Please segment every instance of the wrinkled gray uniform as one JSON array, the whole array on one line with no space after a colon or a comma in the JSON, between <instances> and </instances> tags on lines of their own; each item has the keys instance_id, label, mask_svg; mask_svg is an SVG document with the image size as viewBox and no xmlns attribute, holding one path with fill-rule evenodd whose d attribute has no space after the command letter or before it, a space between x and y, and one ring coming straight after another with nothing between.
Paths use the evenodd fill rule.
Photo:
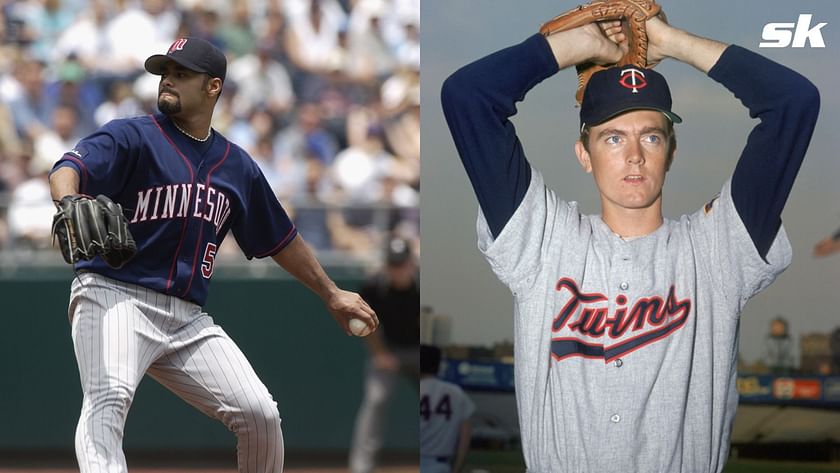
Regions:
<instances>
[{"instance_id":1,"label":"wrinkled gray uniform","mask_svg":"<svg viewBox=\"0 0 840 473\"><path fill-rule=\"evenodd\" d=\"M626 241L612 232L599 216L581 215L575 202L564 202L546 188L539 172L532 168L531 181L524 199L497 239L493 240L482 213L478 221L479 247L500 279L515 295L515 338L516 388L523 446L530 472L683 472L722 471L728 455L731 428L738 401L736 386L739 316L747 300L770 284L790 262L791 250L784 228L779 231L765 260L760 257L734 206L728 180L717 199L678 221L668 220L650 235Z\"/></svg>"}]
</instances>

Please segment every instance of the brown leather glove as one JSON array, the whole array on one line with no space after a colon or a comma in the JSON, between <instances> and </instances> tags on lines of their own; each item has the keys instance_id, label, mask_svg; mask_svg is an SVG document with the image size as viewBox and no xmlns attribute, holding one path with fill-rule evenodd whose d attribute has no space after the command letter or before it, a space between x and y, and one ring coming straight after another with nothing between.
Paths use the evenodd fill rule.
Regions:
<instances>
[{"instance_id":1,"label":"brown leather glove","mask_svg":"<svg viewBox=\"0 0 840 473\"><path fill-rule=\"evenodd\" d=\"M605 21L621 20L623 30L628 42L628 52L615 64L603 66L592 63L583 63L576 66L578 74L578 88L575 96L577 104L581 104L585 88L591 76L596 72L612 66L631 65L642 68L652 68L657 63L649 63L647 59L647 52L648 40L645 23L650 18L657 15L665 22L665 17L659 5L652 0L594 0L588 4L583 5L559 15L540 26L540 33L547 36L556 32L568 30L591 23Z\"/></svg>"}]
</instances>

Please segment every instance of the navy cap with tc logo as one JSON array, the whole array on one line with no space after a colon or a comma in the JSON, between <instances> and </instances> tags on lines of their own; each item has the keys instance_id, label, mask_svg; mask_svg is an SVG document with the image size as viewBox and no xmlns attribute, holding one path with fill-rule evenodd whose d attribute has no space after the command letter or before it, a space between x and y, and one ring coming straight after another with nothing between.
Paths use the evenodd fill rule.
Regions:
<instances>
[{"instance_id":1,"label":"navy cap with tc logo","mask_svg":"<svg viewBox=\"0 0 840 473\"><path fill-rule=\"evenodd\" d=\"M150 56L145 62L145 69L152 74L161 75L163 65L168 61L173 61L190 70L207 74L214 78L219 78L224 82L226 74L226 59L222 51L207 41L197 37L186 37L175 40L169 48L167 53Z\"/></svg>"},{"instance_id":2,"label":"navy cap with tc logo","mask_svg":"<svg viewBox=\"0 0 840 473\"><path fill-rule=\"evenodd\" d=\"M586 127L594 126L627 111L644 109L661 111L674 123L679 123L683 120L671 111L672 101L668 84L662 75L651 69L638 68L631 66L619 66L600 71L592 75L585 89L580 112L581 131Z\"/></svg>"}]
</instances>

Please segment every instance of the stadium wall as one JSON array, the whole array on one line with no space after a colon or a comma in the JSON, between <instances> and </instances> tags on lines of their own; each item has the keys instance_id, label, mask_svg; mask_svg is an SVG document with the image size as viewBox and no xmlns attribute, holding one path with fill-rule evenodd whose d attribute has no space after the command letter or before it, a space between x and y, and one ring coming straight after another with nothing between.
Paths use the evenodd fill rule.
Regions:
<instances>
[{"instance_id":1,"label":"stadium wall","mask_svg":"<svg viewBox=\"0 0 840 473\"><path fill-rule=\"evenodd\" d=\"M317 297L296 282L280 275L261 279L215 276L206 309L240 346L277 401L281 415L287 451L335 451L348 449L357 408L361 399L365 352L362 341L348 337L338 328ZM0 338L0 360L3 375L0 379L0 450L71 450L81 402L81 393L67 316L67 305L72 275L66 268L54 273L0 278L0 299L5 300ZM235 437L220 423L204 416L149 378L142 380L127 420L124 443L126 450L160 450L233 448ZM418 450L418 425L417 396L414 385L404 381L390 407L384 450ZM336 280L343 288L356 289L362 280L358 276Z\"/></svg>"}]
</instances>

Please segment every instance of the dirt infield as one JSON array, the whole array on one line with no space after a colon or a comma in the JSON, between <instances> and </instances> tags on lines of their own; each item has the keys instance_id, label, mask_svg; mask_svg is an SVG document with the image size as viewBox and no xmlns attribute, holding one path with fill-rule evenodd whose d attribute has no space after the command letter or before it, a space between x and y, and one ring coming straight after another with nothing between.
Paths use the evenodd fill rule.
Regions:
<instances>
[{"instance_id":1,"label":"dirt infield","mask_svg":"<svg viewBox=\"0 0 840 473\"><path fill-rule=\"evenodd\" d=\"M187 469L180 467L171 469L163 468L131 468L131 473L181 473L185 471L190 471L206 473L237 473L235 469L215 469L199 468L195 469L191 468ZM284 469L284 473L345 473L349 470L345 467L292 467ZM78 472L77 468L53 469L27 468L19 467L21 468L0 468L0 473L69 473ZM417 473L420 467L416 465L407 465L405 466L389 466L377 469L376 473Z\"/></svg>"},{"instance_id":2,"label":"dirt infield","mask_svg":"<svg viewBox=\"0 0 840 473\"><path fill-rule=\"evenodd\" d=\"M237 473L236 462L231 452L208 451L200 453L179 451L150 454L126 453L130 473L182 473L186 472L205 473ZM0 473L74 473L79 471L72 452L62 451L43 454L0 451ZM287 452L284 473L348 473L346 452L331 452ZM419 473L419 459L415 452L385 452L380 459L380 465L374 472L379 473Z\"/></svg>"}]
</instances>

